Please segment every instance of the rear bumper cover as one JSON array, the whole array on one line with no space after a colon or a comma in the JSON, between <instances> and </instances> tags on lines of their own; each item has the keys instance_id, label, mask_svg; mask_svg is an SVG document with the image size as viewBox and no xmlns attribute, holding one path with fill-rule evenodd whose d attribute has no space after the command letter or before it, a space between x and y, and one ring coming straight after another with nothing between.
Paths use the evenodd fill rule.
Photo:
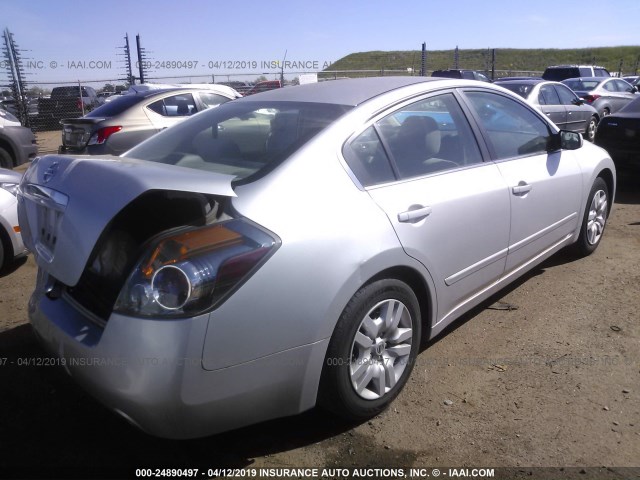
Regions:
<instances>
[{"instance_id":1,"label":"rear bumper cover","mask_svg":"<svg viewBox=\"0 0 640 480\"><path fill-rule=\"evenodd\" d=\"M63 360L67 372L99 401L148 433L165 438L197 438L270 419L299 413L314 406L318 380L317 375L308 375L323 360L328 340L294 348L238 365L211 371L205 370L202 365L203 344L209 321L208 315L178 320L149 320L112 315L104 329L94 324L63 297L51 301L39 287L29 301L29 316L36 333L48 350ZM221 332L221 343L230 340Z\"/></svg>"}]
</instances>

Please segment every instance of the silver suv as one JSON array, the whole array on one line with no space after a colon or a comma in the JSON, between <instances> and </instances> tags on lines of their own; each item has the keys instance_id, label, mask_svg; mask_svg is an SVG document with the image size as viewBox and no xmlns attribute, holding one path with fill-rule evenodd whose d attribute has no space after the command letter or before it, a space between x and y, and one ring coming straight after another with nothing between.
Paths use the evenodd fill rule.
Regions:
<instances>
[{"instance_id":1,"label":"silver suv","mask_svg":"<svg viewBox=\"0 0 640 480\"><path fill-rule=\"evenodd\" d=\"M568 78L585 77L609 77L611 76L609 72L606 68L600 66L582 65L560 65L556 66L550 66L546 68L542 76L543 79L550 81L555 81L559 82Z\"/></svg>"}]
</instances>

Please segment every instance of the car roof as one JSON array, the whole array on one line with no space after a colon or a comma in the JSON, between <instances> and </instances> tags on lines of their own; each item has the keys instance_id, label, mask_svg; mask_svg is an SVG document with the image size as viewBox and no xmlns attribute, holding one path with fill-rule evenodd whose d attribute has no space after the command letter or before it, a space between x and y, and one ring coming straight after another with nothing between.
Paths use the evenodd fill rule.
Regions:
<instances>
[{"instance_id":1,"label":"car roof","mask_svg":"<svg viewBox=\"0 0 640 480\"><path fill-rule=\"evenodd\" d=\"M585 81L596 81L600 82L602 81L614 79L616 77L572 77L574 78L569 78L562 81L576 80Z\"/></svg>"},{"instance_id":2,"label":"car roof","mask_svg":"<svg viewBox=\"0 0 640 480\"><path fill-rule=\"evenodd\" d=\"M545 80L540 78L533 79L529 79L521 78L523 79L512 78L514 79L496 80L495 83L498 84L528 84L535 85L541 83L560 83L558 82Z\"/></svg>"},{"instance_id":3,"label":"car roof","mask_svg":"<svg viewBox=\"0 0 640 480\"><path fill-rule=\"evenodd\" d=\"M443 81L443 79L417 76L407 77L377 77L336 80L302 85L271 90L237 100L241 102L248 101L254 101L258 98L262 101L286 101L309 102L311 98L314 103L322 103L355 106L360 104L369 99L399 88L418 83L434 82Z\"/></svg>"}]
</instances>

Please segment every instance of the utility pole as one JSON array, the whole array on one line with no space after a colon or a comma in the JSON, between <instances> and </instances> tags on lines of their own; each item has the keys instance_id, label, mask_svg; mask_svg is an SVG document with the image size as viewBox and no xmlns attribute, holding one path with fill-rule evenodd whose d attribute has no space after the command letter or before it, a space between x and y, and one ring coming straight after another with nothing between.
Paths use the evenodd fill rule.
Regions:
<instances>
[{"instance_id":1,"label":"utility pole","mask_svg":"<svg viewBox=\"0 0 640 480\"><path fill-rule=\"evenodd\" d=\"M427 57L426 46L426 42L423 42L422 46L421 61L421 68L420 75L422 76L426 76L426 63Z\"/></svg>"}]
</instances>

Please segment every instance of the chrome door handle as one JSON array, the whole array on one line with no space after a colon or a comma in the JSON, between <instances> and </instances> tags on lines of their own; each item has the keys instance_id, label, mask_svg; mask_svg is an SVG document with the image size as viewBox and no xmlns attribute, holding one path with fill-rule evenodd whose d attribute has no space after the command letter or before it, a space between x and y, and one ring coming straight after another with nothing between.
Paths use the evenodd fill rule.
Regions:
<instances>
[{"instance_id":1,"label":"chrome door handle","mask_svg":"<svg viewBox=\"0 0 640 480\"><path fill-rule=\"evenodd\" d=\"M525 185L520 185L512 187L512 193L516 195L520 195L525 194L531 191L532 189L532 185L524 184Z\"/></svg>"},{"instance_id":2,"label":"chrome door handle","mask_svg":"<svg viewBox=\"0 0 640 480\"><path fill-rule=\"evenodd\" d=\"M429 206L424 207L399 213L397 217L399 222L403 222L403 223L415 221L419 220L426 217L431 214L432 210L433 209Z\"/></svg>"}]
</instances>

